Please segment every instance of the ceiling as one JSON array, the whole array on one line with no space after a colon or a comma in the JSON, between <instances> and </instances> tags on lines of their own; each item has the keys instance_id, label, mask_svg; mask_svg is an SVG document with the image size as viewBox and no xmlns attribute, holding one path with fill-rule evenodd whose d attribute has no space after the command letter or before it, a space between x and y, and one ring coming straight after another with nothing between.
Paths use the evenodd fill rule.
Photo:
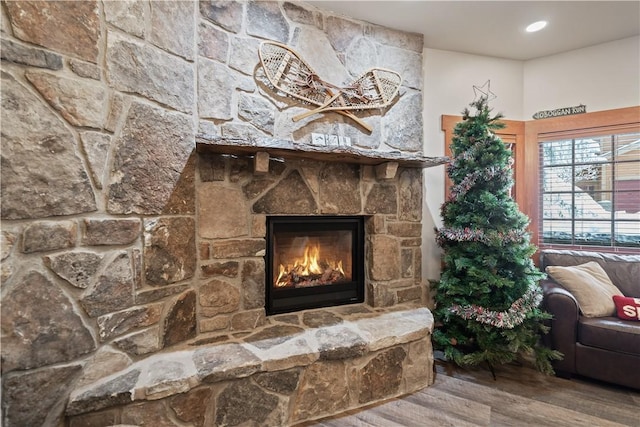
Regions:
<instances>
[{"instance_id":1,"label":"ceiling","mask_svg":"<svg viewBox=\"0 0 640 427\"><path fill-rule=\"evenodd\" d=\"M528 60L640 35L640 0L630 1L428 1L405 1L401 0L371 1L362 0L332 1L306 1L319 8L352 18L400 30L424 34L424 47L515 60ZM548 20L547 28L537 33L525 33L525 27L536 20Z\"/></svg>"}]
</instances>

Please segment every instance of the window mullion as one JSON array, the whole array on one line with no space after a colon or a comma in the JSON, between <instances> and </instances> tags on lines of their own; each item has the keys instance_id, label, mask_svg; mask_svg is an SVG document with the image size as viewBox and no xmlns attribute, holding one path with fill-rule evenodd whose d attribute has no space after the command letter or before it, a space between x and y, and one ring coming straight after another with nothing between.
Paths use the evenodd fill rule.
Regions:
<instances>
[{"instance_id":1,"label":"window mullion","mask_svg":"<svg viewBox=\"0 0 640 427\"><path fill-rule=\"evenodd\" d=\"M614 247L616 239L615 233L616 221L615 215L616 209L616 173L617 151L617 145L615 135L611 135L611 148L612 146L611 155L611 172L610 176L611 182L611 246Z\"/></svg>"},{"instance_id":2,"label":"window mullion","mask_svg":"<svg viewBox=\"0 0 640 427\"><path fill-rule=\"evenodd\" d=\"M576 204L576 140L572 138L571 151L572 158L571 165L571 186L572 184L571 193L572 202L571 211L571 225L572 245L576 245L575 235L576 237L576 213L577 209Z\"/></svg>"}]
</instances>

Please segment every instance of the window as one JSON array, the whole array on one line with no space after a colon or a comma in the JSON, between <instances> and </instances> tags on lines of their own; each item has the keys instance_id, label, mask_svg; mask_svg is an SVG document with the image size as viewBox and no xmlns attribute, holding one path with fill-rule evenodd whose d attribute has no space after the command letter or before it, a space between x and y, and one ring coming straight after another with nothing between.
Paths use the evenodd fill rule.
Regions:
<instances>
[{"instance_id":1,"label":"window","mask_svg":"<svg viewBox=\"0 0 640 427\"><path fill-rule=\"evenodd\" d=\"M523 186L526 177L522 175L525 171L522 164L524 160L524 122L511 120L500 120L505 124L505 128L496 130L496 134L512 151L514 162L512 168L514 176L514 185L511 190L512 197L522 206L526 200ZM452 142L454 129L456 124L463 120L462 116L442 115L441 128L445 134L445 156L451 156L451 151L450 146ZM449 196L450 188L452 184L448 176L445 173L445 199Z\"/></svg>"},{"instance_id":2,"label":"window","mask_svg":"<svg viewBox=\"0 0 640 427\"><path fill-rule=\"evenodd\" d=\"M502 120L507 126L495 133L514 151L514 180L513 195L521 211L530 218L531 241L540 248L566 248L635 254L640 252L638 237L640 233L640 146L640 106L629 107L537 120L522 121ZM463 117L442 115L441 127L445 135L445 155L451 155L449 148L455 125ZM445 199L451 183L445 175ZM606 228L603 235L599 231Z\"/></svg>"},{"instance_id":3,"label":"window","mask_svg":"<svg viewBox=\"0 0 640 427\"><path fill-rule=\"evenodd\" d=\"M582 135L573 138L565 137L539 142L540 189L539 244L555 244L577 246L595 246L617 248L640 248L640 131L608 134Z\"/></svg>"}]
</instances>

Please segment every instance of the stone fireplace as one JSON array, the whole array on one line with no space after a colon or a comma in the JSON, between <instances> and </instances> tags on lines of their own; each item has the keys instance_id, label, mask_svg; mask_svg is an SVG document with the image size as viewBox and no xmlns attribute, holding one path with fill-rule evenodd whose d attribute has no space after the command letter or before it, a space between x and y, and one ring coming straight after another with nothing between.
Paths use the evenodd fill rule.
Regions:
<instances>
[{"instance_id":1,"label":"stone fireplace","mask_svg":"<svg viewBox=\"0 0 640 427\"><path fill-rule=\"evenodd\" d=\"M332 162L324 161L326 154L275 150L259 165L260 152L240 154L242 141L229 150L227 139L202 135L197 137L198 149L196 183L198 269L200 279L196 321L197 335L160 353L150 355L98 381L84 382L71 393L67 413L73 427L138 422L153 415L159 421L192 407L206 425L237 425L249 422L258 425L290 425L418 390L433 381L430 335L433 319L423 304L427 290L421 278L420 230L422 184L420 164L431 165L434 160L412 155L381 163L380 159L360 158ZM300 256L300 238L339 247L336 252L347 251L353 259L342 264L345 281L319 287L338 287L337 295L319 293L311 284L323 276L303 275L303 294L285 298L269 308L269 281L278 280L280 263L289 272L292 263L268 255L278 244ZM269 144L277 144L280 150L287 142L268 139L255 149L262 150ZM97 361L89 370L104 370L109 362ZM323 263L330 276L338 264ZM185 298L182 313L189 315L188 302ZM206 407L216 408L208 416ZM234 154L217 152L232 150Z\"/></svg>"},{"instance_id":2,"label":"stone fireplace","mask_svg":"<svg viewBox=\"0 0 640 427\"><path fill-rule=\"evenodd\" d=\"M311 225L314 217L322 224L312 232L319 235L333 221L339 220L339 230L348 231L350 247L361 258L353 261L350 267L364 289L353 287L352 302L363 302L373 308L388 307L407 302L420 303L425 299L427 290L422 280L421 265L422 168L437 164L437 160L410 153L371 153L351 147L316 147L265 137L258 143L199 134L197 140L199 180L197 184L199 266L205 285L216 289L217 297L199 301L203 306L199 327L200 332L244 330L265 324L266 291L270 286L266 279L279 266L271 265L269 232L275 227L289 233ZM288 311L271 307L266 310L273 313Z\"/></svg>"},{"instance_id":3,"label":"stone fireplace","mask_svg":"<svg viewBox=\"0 0 640 427\"><path fill-rule=\"evenodd\" d=\"M420 389L431 382L431 313L423 307L427 290L421 273L422 169L441 162L422 153L422 37L342 17L299 2L257 1L139 1L119 2L88 0L76 2L2 1L2 115L2 421L9 425L68 425L72 427L119 425L286 425L331 414ZM266 293L268 218L286 217L362 217L362 302L283 313L267 312ZM355 113L374 130L368 134L348 117L335 113L313 115L295 123L291 118L309 109L272 90L261 75L257 50L261 40L274 40L295 47L324 79L340 85L373 65L397 70L404 77L399 96L388 110Z\"/></svg>"}]
</instances>

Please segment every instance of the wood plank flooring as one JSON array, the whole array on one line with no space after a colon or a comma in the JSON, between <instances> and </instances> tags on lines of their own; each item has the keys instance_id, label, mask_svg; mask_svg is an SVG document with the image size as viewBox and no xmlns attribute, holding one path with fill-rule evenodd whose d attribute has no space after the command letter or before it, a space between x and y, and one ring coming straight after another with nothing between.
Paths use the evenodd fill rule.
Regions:
<instances>
[{"instance_id":1,"label":"wood plank flooring","mask_svg":"<svg viewBox=\"0 0 640 427\"><path fill-rule=\"evenodd\" d=\"M408 427L453 426L457 427L486 426L520 426L587 427L640 426L640 392L634 390L582 378L564 379L542 375L530 367L513 365L496 367L496 381L488 370L481 368L461 369L436 357L436 379L433 385L413 394L317 421L302 424L298 427L389 427L404 426Z\"/></svg>"}]
</instances>

